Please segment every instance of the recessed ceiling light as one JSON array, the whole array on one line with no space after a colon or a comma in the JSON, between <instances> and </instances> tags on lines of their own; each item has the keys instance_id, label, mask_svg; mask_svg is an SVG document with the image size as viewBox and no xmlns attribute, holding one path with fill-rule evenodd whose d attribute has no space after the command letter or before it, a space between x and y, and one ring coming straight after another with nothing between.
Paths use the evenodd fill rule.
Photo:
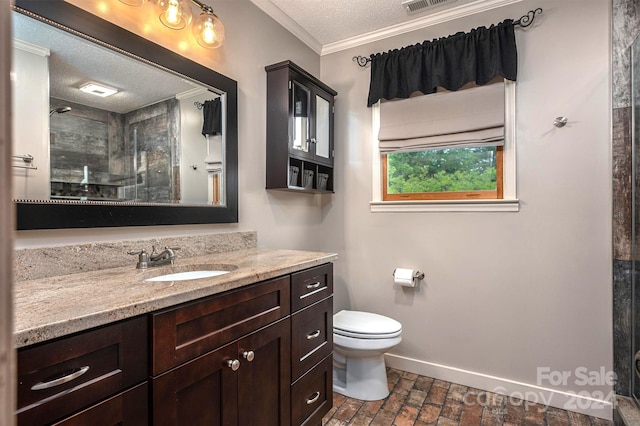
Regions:
<instances>
[{"instance_id":1,"label":"recessed ceiling light","mask_svg":"<svg viewBox=\"0 0 640 426\"><path fill-rule=\"evenodd\" d=\"M110 96L118 92L118 90L114 88L98 83L94 82L88 82L83 84L79 88L80 90L86 93L92 94L97 96L104 97Z\"/></svg>"}]
</instances>

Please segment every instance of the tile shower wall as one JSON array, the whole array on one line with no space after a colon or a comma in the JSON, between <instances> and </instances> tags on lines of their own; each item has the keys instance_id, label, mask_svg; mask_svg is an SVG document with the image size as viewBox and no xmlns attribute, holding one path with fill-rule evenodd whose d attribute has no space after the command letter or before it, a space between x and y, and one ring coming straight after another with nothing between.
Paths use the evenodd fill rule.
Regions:
<instances>
[{"instance_id":1,"label":"tile shower wall","mask_svg":"<svg viewBox=\"0 0 640 426\"><path fill-rule=\"evenodd\" d=\"M618 378L615 389L617 394L631 396L631 366L632 340L631 293L633 260L632 239L632 198L631 111L631 59L630 48L633 42L640 34L640 4L635 0L613 0L612 40L613 46L613 116L613 229L613 305L614 369Z\"/></svg>"},{"instance_id":2,"label":"tile shower wall","mask_svg":"<svg viewBox=\"0 0 640 426\"><path fill-rule=\"evenodd\" d=\"M179 171L179 102L175 99L170 99L123 114L51 98L50 105L54 108L71 105L72 111L62 114L54 114L50 119L51 195L60 198L76 198L84 196L90 199L109 200L133 199L145 202L176 202L180 200ZM88 184L81 186L86 166L88 174ZM134 155L136 160L134 169Z\"/></svg>"}]
</instances>

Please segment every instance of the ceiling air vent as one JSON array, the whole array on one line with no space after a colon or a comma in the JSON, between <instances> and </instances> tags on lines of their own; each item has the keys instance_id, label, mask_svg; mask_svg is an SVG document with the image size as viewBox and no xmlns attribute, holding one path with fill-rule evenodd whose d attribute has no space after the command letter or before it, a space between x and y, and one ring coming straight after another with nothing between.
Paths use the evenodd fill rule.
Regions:
<instances>
[{"instance_id":1,"label":"ceiling air vent","mask_svg":"<svg viewBox=\"0 0 640 426\"><path fill-rule=\"evenodd\" d=\"M403 0L401 4L405 9L408 14L414 13L430 8L454 2L458 0Z\"/></svg>"}]
</instances>

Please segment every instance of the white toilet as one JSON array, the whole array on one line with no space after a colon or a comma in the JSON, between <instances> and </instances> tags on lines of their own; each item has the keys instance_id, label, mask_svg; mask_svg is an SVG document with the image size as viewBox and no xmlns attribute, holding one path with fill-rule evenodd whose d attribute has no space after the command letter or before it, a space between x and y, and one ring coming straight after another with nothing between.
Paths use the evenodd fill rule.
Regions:
<instances>
[{"instance_id":1,"label":"white toilet","mask_svg":"<svg viewBox=\"0 0 640 426\"><path fill-rule=\"evenodd\" d=\"M334 349L333 372L333 391L352 398L363 400L378 400L386 398L389 394L384 357L384 353L401 343L402 324L397 321L381 315L366 312L342 310L333 316L333 331Z\"/></svg>"}]
</instances>

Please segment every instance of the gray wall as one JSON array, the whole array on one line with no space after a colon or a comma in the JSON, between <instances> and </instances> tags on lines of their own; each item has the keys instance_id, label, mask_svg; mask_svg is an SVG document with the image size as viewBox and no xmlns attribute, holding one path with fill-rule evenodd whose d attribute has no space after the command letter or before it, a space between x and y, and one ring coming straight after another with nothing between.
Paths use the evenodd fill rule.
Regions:
<instances>
[{"instance_id":1,"label":"gray wall","mask_svg":"<svg viewBox=\"0 0 640 426\"><path fill-rule=\"evenodd\" d=\"M559 371L612 369L611 250L611 184L610 117L611 103L610 38L611 2L599 0L528 0L321 57L322 80L336 90L336 199L322 206L326 231L323 248L340 254L335 269L336 307L378 312L403 323L403 342L388 356L388 365L484 389L504 388L509 392L545 393L537 385L551 390L552 403L575 409L560 392L587 392L595 398L606 396L613 387L581 385L574 378L558 386L537 378L538 367ZM372 155L372 112L366 105L370 69L357 67L351 57L386 51L519 16L538 6L545 10L530 28L516 30L520 71L516 91L517 182L520 211L516 213L485 212L371 213L373 160ZM391 276L395 266L424 270L426 279L415 290L393 287ZM568 116L569 124L560 130L553 126L554 118ZM589 403L595 415L608 416L611 410Z\"/></svg>"}]
</instances>

